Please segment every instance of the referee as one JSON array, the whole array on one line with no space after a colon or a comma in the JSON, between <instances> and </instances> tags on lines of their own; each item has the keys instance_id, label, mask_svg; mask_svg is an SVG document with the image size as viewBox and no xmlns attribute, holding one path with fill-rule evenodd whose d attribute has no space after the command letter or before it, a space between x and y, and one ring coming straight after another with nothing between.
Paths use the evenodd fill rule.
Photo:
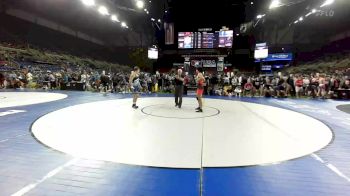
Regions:
<instances>
[{"instance_id":1,"label":"referee","mask_svg":"<svg viewBox=\"0 0 350 196\"><path fill-rule=\"evenodd\" d=\"M183 88L184 78L182 74L182 70L180 69L177 70L177 75L175 77L175 107L181 108L182 104L183 91L184 87Z\"/></svg>"}]
</instances>

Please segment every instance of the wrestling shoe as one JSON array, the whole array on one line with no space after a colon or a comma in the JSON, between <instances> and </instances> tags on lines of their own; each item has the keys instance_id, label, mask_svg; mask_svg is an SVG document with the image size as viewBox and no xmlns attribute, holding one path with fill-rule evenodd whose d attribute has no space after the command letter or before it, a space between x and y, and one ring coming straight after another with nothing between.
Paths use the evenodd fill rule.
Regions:
<instances>
[{"instance_id":1,"label":"wrestling shoe","mask_svg":"<svg viewBox=\"0 0 350 196\"><path fill-rule=\"evenodd\" d=\"M203 112L203 110L199 108L199 109L195 111L201 113Z\"/></svg>"}]
</instances>

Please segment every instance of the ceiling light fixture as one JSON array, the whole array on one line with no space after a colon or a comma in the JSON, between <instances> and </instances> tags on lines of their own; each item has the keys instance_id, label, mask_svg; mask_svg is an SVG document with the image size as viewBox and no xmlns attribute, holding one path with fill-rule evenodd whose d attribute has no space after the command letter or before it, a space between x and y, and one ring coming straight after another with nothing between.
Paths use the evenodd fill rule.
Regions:
<instances>
[{"instance_id":1,"label":"ceiling light fixture","mask_svg":"<svg viewBox=\"0 0 350 196\"><path fill-rule=\"evenodd\" d=\"M262 15L257 15L257 19L260 19L264 17L266 15L264 14Z\"/></svg>"},{"instance_id":2,"label":"ceiling light fixture","mask_svg":"<svg viewBox=\"0 0 350 196\"><path fill-rule=\"evenodd\" d=\"M112 15L111 18L112 21L116 22L120 22L118 19L116 15Z\"/></svg>"},{"instance_id":3,"label":"ceiling light fixture","mask_svg":"<svg viewBox=\"0 0 350 196\"><path fill-rule=\"evenodd\" d=\"M333 4L335 0L327 0L319 7L322 7Z\"/></svg>"},{"instance_id":4,"label":"ceiling light fixture","mask_svg":"<svg viewBox=\"0 0 350 196\"><path fill-rule=\"evenodd\" d=\"M282 6L281 2L279 1L281 0L272 0L271 5L270 3L269 9L272 9Z\"/></svg>"},{"instance_id":5,"label":"ceiling light fixture","mask_svg":"<svg viewBox=\"0 0 350 196\"><path fill-rule=\"evenodd\" d=\"M103 15L109 15L108 9L104 6L100 6L98 9L98 12Z\"/></svg>"},{"instance_id":6,"label":"ceiling light fixture","mask_svg":"<svg viewBox=\"0 0 350 196\"><path fill-rule=\"evenodd\" d=\"M136 3L137 8L141 9L144 8L144 2L141 0L137 0Z\"/></svg>"},{"instance_id":7,"label":"ceiling light fixture","mask_svg":"<svg viewBox=\"0 0 350 196\"><path fill-rule=\"evenodd\" d=\"M81 0L84 5L89 6L94 6L95 4L95 0Z\"/></svg>"}]
</instances>

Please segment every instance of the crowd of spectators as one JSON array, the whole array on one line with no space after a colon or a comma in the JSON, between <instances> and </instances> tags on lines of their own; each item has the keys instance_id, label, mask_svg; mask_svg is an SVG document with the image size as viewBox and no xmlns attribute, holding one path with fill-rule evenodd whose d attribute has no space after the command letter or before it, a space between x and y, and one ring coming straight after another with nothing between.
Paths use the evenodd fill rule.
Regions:
<instances>
[{"instance_id":1,"label":"crowd of spectators","mask_svg":"<svg viewBox=\"0 0 350 196\"><path fill-rule=\"evenodd\" d=\"M289 97L333 98L338 90L350 90L350 68L342 71L337 71L333 73L295 74L285 74L279 73L273 76L262 76L243 74L205 74L206 82L204 92L206 95L229 96L235 96L239 97L243 96L256 97L274 97L278 98ZM129 73L123 72L110 73L100 70L94 70L90 68L68 68L60 69L56 68L56 71L42 70L42 66L34 66L21 69L16 71L0 72L0 88L32 88L55 89L65 89L73 84L82 84L82 90L96 91L118 93L126 93L130 92L128 84ZM156 72L155 74L145 73L141 73L140 78L143 93L161 92L170 93L174 91L174 85L175 71L167 73L162 73ZM192 89L195 89L195 81L193 75L185 74L185 94Z\"/></svg>"},{"instance_id":2,"label":"crowd of spectators","mask_svg":"<svg viewBox=\"0 0 350 196\"><path fill-rule=\"evenodd\" d=\"M48 90L50 89L54 90L65 89L70 89L66 87L78 84L83 88L79 89L74 90L85 90L102 92L123 93L129 93L130 91L128 82L130 74L129 72L107 72L103 70L95 70L91 68L80 68L76 67L62 68L61 69L54 66L50 68L50 70L42 69L47 67L47 65L34 65L36 66L31 66L17 70L0 71L0 89L10 89L17 88L15 89L33 88L38 89L40 88ZM140 82L142 86L142 92L147 93L164 91L165 92L171 92L173 87L173 77L168 74L158 74L160 73L152 74L143 72L140 76Z\"/></svg>"},{"instance_id":3,"label":"crowd of spectators","mask_svg":"<svg viewBox=\"0 0 350 196\"><path fill-rule=\"evenodd\" d=\"M129 67L113 63L98 61L91 59L83 58L75 56L58 54L45 49L41 49L39 50L26 48L22 49L20 42L8 42L0 41L0 88L30 88L78 90L78 88L70 88L78 84L79 90L84 90L89 89L98 91L99 87L102 70L105 66L111 70L117 70L121 72L128 72L131 68ZM119 73L107 73L108 77L112 79L125 74Z\"/></svg>"},{"instance_id":4,"label":"crowd of spectators","mask_svg":"<svg viewBox=\"0 0 350 196\"><path fill-rule=\"evenodd\" d=\"M350 69L342 71L338 71L332 74L328 73L298 74L285 74L279 73L273 76L241 75L237 74L232 76L226 75L221 76L219 75L214 76L206 75L207 83L206 93L212 95L235 96L248 96L252 97L256 96L261 97L274 97L278 98L291 97L296 97L329 98L337 96L337 91L342 90L350 90Z\"/></svg>"},{"instance_id":5,"label":"crowd of spectators","mask_svg":"<svg viewBox=\"0 0 350 196\"><path fill-rule=\"evenodd\" d=\"M106 75L108 79L114 77L121 75L117 73L113 75L100 73L91 69L87 68L74 69L70 68L66 68L59 70L54 71L48 70L42 70L36 66L32 66L34 67L23 68L19 70L15 70L4 72L0 72L0 88L21 88L19 89L27 88L58 89L64 89L72 84L83 84L84 88L80 90L93 89L98 89L100 84L102 83L101 80L105 80Z\"/></svg>"}]
</instances>

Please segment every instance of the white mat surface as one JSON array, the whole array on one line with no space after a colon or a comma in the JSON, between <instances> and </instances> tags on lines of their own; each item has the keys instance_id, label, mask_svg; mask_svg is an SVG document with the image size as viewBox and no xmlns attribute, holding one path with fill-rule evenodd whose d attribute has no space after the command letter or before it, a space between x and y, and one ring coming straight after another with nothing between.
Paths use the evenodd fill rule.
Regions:
<instances>
[{"instance_id":1,"label":"white mat surface","mask_svg":"<svg viewBox=\"0 0 350 196\"><path fill-rule=\"evenodd\" d=\"M36 92L0 92L0 108L14 107L18 106L22 106L41 103L50 102L66 98L67 96L68 95L57 93Z\"/></svg>"},{"instance_id":2,"label":"white mat surface","mask_svg":"<svg viewBox=\"0 0 350 196\"><path fill-rule=\"evenodd\" d=\"M175 108L173 98L144 98L139 101L140 109L136 110L131 109L131 99L123 99L83 104L62 109L44 116L34 123L32 130L36 138L45 144L60 151L79 157L95 159L135 165L178 168L223 167L255 165L279 162L304 156L316 151L327 145L332 140L332 133L328 127L319 121L305 115L290 111L269 106L225 100L205 99L204 113L200 114L193 111L197 107L196 100L192 98L185 98L182 110Z\"/></svg>"}]
</instances>

